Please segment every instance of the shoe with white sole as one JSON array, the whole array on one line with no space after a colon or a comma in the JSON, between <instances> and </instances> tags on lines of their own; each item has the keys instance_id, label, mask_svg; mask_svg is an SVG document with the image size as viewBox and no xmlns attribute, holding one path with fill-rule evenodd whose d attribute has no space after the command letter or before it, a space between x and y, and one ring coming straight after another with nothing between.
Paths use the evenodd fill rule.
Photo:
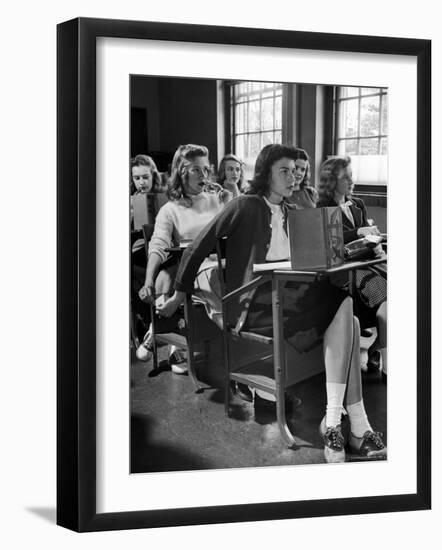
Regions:
<instances>
[{"instance_id":1,"label":"shoe with white sole","mask_svg":"<svg viewBox=\"0 0 442 550\"><path fill-rule=\"evenodd\" d=\"M188 372L187 361L183 351L176 347L177 346L170 346L169 360L169 364L173 373L178 374L185 374Z\"/></svg>"},{"instance_id":2,"label":"shoe with white sole","mask_svg":"<svg viewBox=\"0 0 442 550\"><path fill-rule=\"evenodd\" d=\"M387 457L387 448L384 443L383 439L383 434L380 432L375 432L368 429L360 439L352 434L350 435L349 446L352 452L364 457L379 460L385 460Z\"/></svg>"},{"instance_id":3,"label":"shoe with white sole","mask_svg":"<svg viewBox=\"0 0 442 550\"><path fill-rule=\"evenodd\" d=\"M141 361L146 362L150 360L153 354L152 340L152 336L150 330L145 334L142 342L136 351L136 355L137 359Z\"/></svg>"},{"instance_id":4,"label":"shoe with white sole","mask_svg":"<svg viewBox=\"0 0 442 550\"><path fill-rule=\"evenodd\" d=\"M320 435L322 436L324 444L324 458L327 463L341 463L345 462L345 440L341 428L341 424L333 427L326 427L325 418L324 416L319 428Z\"/></svg>"}]
</instances>

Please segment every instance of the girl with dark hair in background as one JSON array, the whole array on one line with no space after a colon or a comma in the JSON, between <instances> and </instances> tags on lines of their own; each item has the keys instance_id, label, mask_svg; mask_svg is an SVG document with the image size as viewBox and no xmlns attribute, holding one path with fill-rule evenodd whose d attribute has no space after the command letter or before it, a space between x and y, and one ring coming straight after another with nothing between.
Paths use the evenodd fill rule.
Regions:
<instances>
[{"instance_id":1,"label":"girl with dark hair in background","mask_svg":"<svg viewBox=\"0 0 442 550\"><path fill-rule=\"evenodd\" d=\"M310 185L311 172L309 156L305 150L300 148L295 148L295 154L296 158L295 163L296 170L295 177L295 188L291 196L288 200L291 203L302 209L307 208L315 208L318 200L318 193L316 189Z\"/></svg>"},{"instance_id":2,"label":"girl with dark hair in background","mask_svg":"<svg viewBox=\"0 0 442 550\"><path fill-rule=\"evenodd\" d=\"M164 191L161 181L161 178L154 161L150 156L140 154L130 159L130 167L131 171L130 176L130 181L131 195L138 193L160 192Z\"/></svg>"},{"instance_id":3,"label":"girl with dark hair in background","mask_svg":"<svg viewBox=\"0 0 442 550\"><path fill-rule=\"evenodd\" d=\"M149 316L149 311L145 304L141 303L138 297L138 291L143 285L146 266L146 258L143 234L140 228L134 229L134 208L135 201L143 195L148 199L148 209L153 222L158 211L158 202L152 197L157 196L165 189L162 185L161 178L154 160L149 156L143 154L139 154L130 159L130 206L131 236L131 270L132 292L132 306L136 320L135 324L137 332L140 338L145 332Z\"/></svg>"}]
</instances>

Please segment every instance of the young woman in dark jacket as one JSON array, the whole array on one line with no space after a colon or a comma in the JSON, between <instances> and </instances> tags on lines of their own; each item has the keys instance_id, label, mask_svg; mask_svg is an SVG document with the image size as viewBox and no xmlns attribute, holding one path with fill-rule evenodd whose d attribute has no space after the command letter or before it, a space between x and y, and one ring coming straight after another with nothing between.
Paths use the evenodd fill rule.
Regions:
<instances>
[{"instance_id":1,"label":"young woman in dark jacket","mask_svg":"<svg viewBox=\"0 0 442 550\"><path fill-rule=\"evenodd\" d=\"M366 207L363 200L352 196L353 186L351 163L350 157L331 157L322 164L320 172L319 185L319 199L317 207L326 207L339 205L341 207L344 233L344 244L371 234L380 235L377 226L370 226L367 217ZM357 292L354 302L355 313L363 327L377 326L378 336L375 342L370 348L368 354L368 367L379 368L380 357L382 356L382 372L386 377L387 369L387 282L385 277L368 270L356 270L356 286ZM382 255L382 249L379 244L375 253Z\"/></svg>"},{"instance_id":2,"label":"young woman in dark jacket","mask_svg":"<svg viewBox=\"0 0 442 550\"><path fill-rule=\"evenodd\" d=\"M373 431L368 421L363 404L359 358L359 324L353 313L351 297L327 281L310 284L296 283L290 285L290 307L284 309L285 326L284 331L286 339L299 351L308 351L323 339L326 377L327 408L320 429L324 442L324 454L327 462L341 462L345 461L344 440L341 429L341 415L344 403L349 416L351 428L350 446L358 453L375 458L386 458L386 450L381 434ZM295 184L295 151L293 147L275 144L264 147L257 159L250 193L232 200L197 237L184 253L175 282L175 294L157 311L166 317L172 314L184 298L186 292L192 291L195 278L200 264L213 249L218 239L226 238L226 289L228 293L253 279L253 264L288 259L290 251L286 225L288 206L286 200L293 191ZM264 285L257 290L245 293L239 302L228 311L229 322L255 328L270 314L270 289Z\"/></svg>"}]
</instances>

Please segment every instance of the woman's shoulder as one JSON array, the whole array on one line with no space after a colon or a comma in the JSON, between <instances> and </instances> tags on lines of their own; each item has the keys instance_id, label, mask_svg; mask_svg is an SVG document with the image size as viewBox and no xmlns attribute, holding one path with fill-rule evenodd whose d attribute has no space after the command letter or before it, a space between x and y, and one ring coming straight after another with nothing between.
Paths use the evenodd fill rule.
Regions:
<instances>
[{"instance_id":1,"label":"woman's shoulder","mask_svg":"<svg viewBox=\"0 0 442 550\"><path fill-rule=\"evenodd\" d=\"M168 218L172 217L178 213L180 209L180 200L168 200L168 201L161 205L159 209L157 215L157 219L158 217L163 218Z\"/></svg>"},{"instance_id":2,"label":"woman's shoulder","mask_svg":"<svg viewBox=\"0 0 442 550\"><path fill-rule=\"evenodd\" d=\"M351 199L351 200L354 204L360 208L365 208L365 204L363 200L360 198L352 196Z\"/></svg>"},{"instance_id":3,"label":"woman's shoulder","mask_svg":"<svg viewBox=\"0 0 442 550\"><path fill-rule=\"evenodd\" d=\"M214 192L213 192L204 191L194 197L195 200L199 200L203 202L213 202L218 201L219 203L219 198L218 193Z\"/></svg>"},{"instance_id":4,"label":"woman's shoulder","mask_svg":"<svg viewBox=\"0 0 442 550\"><path fill-rule=\"evenodd\" d=\"M309 197L313 199L318 200L319 196L317 189L315 187L308 185L306 185L303 189L304 193L308 195Z\"/></svg>"},{"instance_id":5,"label":"woman's shoulder","mask_svg":"<svg viewBox=\"0 0 442 550\"><path fill-rule=\"evenodd\" d=\"M336 204L332 199L328 198L319 198L319 199L316 206L317 206L317 208L325 207L336 206Z\"/></svg>"},{"instance_id":6,"label":"woman's shoulder","mask_svg":"<svg viewBox=\"0 0 442 550\"><path fill-rule=\"evenodd\" d=\"M237 204L253 206L260 207L265 206L264 198L260 195L254 194L241 194L233 200L237 201Z\"/></svg>"},{"instance_id":7,"label":"woman's shoulder","mask_svg":"<svg viewBox=\"0 0 442 550\"><path fill-rule=\"evenodd\" d=\"M198 211L205 210L217 210L222 209L223 203L218 193L212 193L204 191L199 194L193 197L192 198L191 204L187 205Z\"/></svg>"}]
</instances>

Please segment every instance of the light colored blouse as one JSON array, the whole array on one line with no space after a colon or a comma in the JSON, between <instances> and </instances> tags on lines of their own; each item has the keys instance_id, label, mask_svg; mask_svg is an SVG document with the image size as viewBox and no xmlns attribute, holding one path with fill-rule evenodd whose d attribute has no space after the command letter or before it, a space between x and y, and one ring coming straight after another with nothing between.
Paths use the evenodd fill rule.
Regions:
<instances>
[{"instance_id":1,"label":"light colored blouse","mask_svg":"<svg viewBox=\"0 0 442 550\"><path fill-rule=\"evenodd\" d=\"M169 201L160 208L156 218L154 232L149 243L149 255L155 253L159 255L164 262L168 256L166 249L174 246L178 246L181 241L186 240L193 240L200 232L222 209L224 205L221 201L217 194L203 192L199 194L191 197L192 205L188 206L183 200L173 201Z\"/></svg>"},{"instance_id":2,"label":"light colored blouse","mask_svg":"<svg viewBox=\"0 0 442 550\"><path fill-rule=\"evenodd\" d=\"M271 212L271 227L272 231L270 244L266 256L266 261L278 261L290 258L290 248L288 235L284 229L284 217L281 205L272 204L264 197L263 197Z\"/></svg>"},{"instance_id":3,"label":"light colored blouse","mask_svg":"<svg viewBox=\"0 0 442 550\"><path fill-rule=\"evenodd\" d=\"M354 220L350 207L352 204L353 203L349 200L348 200L345 202L340 204L340 207L341 209L347 217L353 226L354 228L355 224Z\"/></svg>"}]
</instances>

